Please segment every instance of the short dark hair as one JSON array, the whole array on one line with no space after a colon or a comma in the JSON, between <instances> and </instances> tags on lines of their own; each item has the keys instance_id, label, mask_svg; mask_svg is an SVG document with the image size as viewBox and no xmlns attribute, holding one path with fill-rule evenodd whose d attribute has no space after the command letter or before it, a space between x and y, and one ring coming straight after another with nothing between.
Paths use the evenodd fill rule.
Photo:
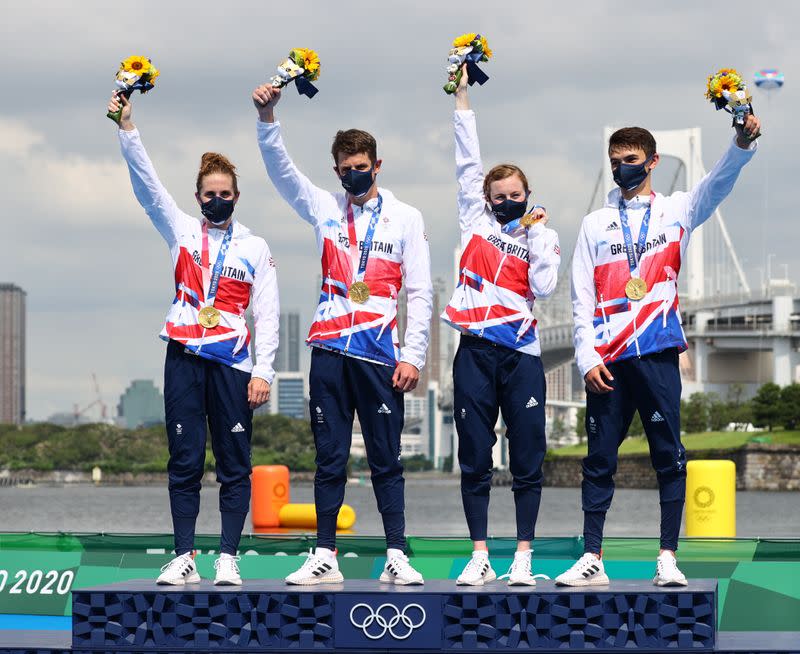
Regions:
<instances>
[{"instance_id":1,"label":"short dark hair","mask_svg":"<svg viewBox=\"0 0 800 654\"><path fill-rule=\"evenodd\" d=\"M608 149L609 155L612 151L624 148L637 148L643 150L648 159L656 152L656 141L652 133L643 128L637 127L626 127L618 130L613 133L609 139Z\"/></svg>"},{"instance_id":2,"label":"short dark hair","mask_svg":"<svg viewBox=\"0 0 800 654\"><path fill-rule=\"evenodd\" d=\"M362 130L354 129L348 129L350 130L338 131L334 139L331 150L334 162L338 167L338 156L341 152L346 155L352 155L365 153L374 164L377 160L377 144L375 138L370 134Z\"/></svg>"}]
</instances>

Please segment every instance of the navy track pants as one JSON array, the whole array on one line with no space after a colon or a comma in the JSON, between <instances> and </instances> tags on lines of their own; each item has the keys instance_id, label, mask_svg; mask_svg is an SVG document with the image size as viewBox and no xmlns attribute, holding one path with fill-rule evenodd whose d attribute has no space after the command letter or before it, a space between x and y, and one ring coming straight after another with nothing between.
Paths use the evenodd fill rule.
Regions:
<instances>
[{"instance_id":1,"label":"navy track pants","mask_svg":"<svg viewBox=\"0 0 800 654\"><path fill-rule=\"evenodd\" d=\"M546 387L541 358L504 347L478 337L462 335L453 366L454 382L454 420L458 435L458 457L461 470L461 495L470 536L474 542L487 539L489 497L493 466L492 449L497 440L494 428L500 410L507 428L510 468L516 513L517 539L523 541L533 540L540 503L542 482L542 465L546 451L545 414Z\"/></svg>"},{"instance_id":2,"label":"navy track pants","mask_svg":"<svg viewBox=\"0 0 800 654\"><path fill-rule=\"evenodd\" d=\"M394 368L347 356L340 353L314 347L312 351L310 375L310 416L316 451L316 468L314 490L318 527L317 546L335 549L336 520L344 498L354 416L357 412L362 430L373 488L382 518L388 548L405 549L404 487L403 468L400 458L401 437L404 421L404 394L394 390L392 383Z\"/></svg>"},{"instance_id":3,"label":"navy track pants","mask_svg":"<svg viewBox=\"0 0 800 654\"><path fill-rule=\"evenodd\" d=\"M686 463L685 450L680 439L680 407L681 385L677 349L672 348L661 352L611 363L606 366L614 378L613 391L606 394L597 394L587 390L586 429L588 440L588 454L583 461L582 503L584 514L585 551L600 554L605 516L611 504L614 491L613 476L616 472L619 447L626 436L635 411L639 411L648 441L652 465L657 474L661 509L661 548L676 551L683 507L685 501Z\"/></svg>"},{"instance_id":4,"label":"navy track pants","mask_svg":"<svg viewBox=\"0 0 800 654\"><path fill-rule=\"evenodd\" d=\"M193 551L196 519L199 511L201 482L204 472L207 430L211 433L212 450L215 456L217 480L220 484L219 505L221 516L221 552L236 555L250 500L252 412L247 401L247 390L250 374L187 352L179 342L169 341L166 355L164 393L169 452L168 470L170 503L173 523L176 555Z\"/></svg>"}]
</instances>

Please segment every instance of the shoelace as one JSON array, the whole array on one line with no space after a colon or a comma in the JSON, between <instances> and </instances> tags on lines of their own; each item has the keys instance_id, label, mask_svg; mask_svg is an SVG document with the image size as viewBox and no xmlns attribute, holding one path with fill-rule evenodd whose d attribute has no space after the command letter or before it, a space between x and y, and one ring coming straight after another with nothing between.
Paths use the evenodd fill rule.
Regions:
<instances>
[{"instance_id":1,"label":"shoelace","mask_svg":"<svg viewBox=\"0 0 800 654\"><path fill-rule=\"evenodd\" d=\"M404 555L398 555L393 557L387 562L387 566L391 565L395 570L395 575L398 576L407 575L411 572L414 572L413 568L410 566L408 557Z\"/></svg>"},{"instance_id":2,"label":"shoelace","mask_svg":"<svg viewBox=\"0 0 800 654\"><path fill-rule=\"evenodd\" d=\"M598 560L594 557L587 553L582 556L570 569L569 572L579 573L582 575L584 570L591 565L596 563Z\"/></svg>"},{"instance_id":3,"label":"shoelace","mask_svg":"<svg viewBox=\"0 0 800 654\"><path fill-rule=\"evenodd\" d=\"M510 578L515 571L517 571L518 566L522 566L524 571L528 577L532 576L531 569L531 556L519 557L515 556L508 570L505 574L499 576L498 580Z\"/></svg>"},{"instance_id":4,"label":"shoelace","mask_svg":"<svg viewBox=\"0 0 800 654\"><path fill-rule=\"evenodd\" d=\"M159 571L164 572L173 567L178 567L186 564L186 559L185 555L183 556L177 557L173 559L161 567Z\"/></svg>"},{"instance_id":5,"label":"shoelace","mask_svg":"<svg viewBox=\"0 0 800 654\"><path fill-rule=\"evenodd\" d=\"M657 557L657 573L662 576L677 576L678 572L677 563L675 558L670 556Z\"/></svg>"},{"instance_id":6,"label":"shoelace","mask_svg":"<svg viewBox=\"0 0 800 654\"><path fill-rule=\"evenodd\" d=\"M232 569L238 574L239 570L237 563L240 559L239 555L234 557L227 558L219 558L215 561L214 566L216 571L219 571L220 567L228 563Z\"/></svg>"},{"instance_id":7,"label":"shoelace","mask_svg":"<svg viewBox=\"0 0 800 654\"><path fill-rule=\"evenodd\" d=\"M465 575L469 573L476 572L483 573L482 569L485 562L488 564L488 557L477 557L473 556L467 564L462 574Z\"/></svg>"}]
</instances>

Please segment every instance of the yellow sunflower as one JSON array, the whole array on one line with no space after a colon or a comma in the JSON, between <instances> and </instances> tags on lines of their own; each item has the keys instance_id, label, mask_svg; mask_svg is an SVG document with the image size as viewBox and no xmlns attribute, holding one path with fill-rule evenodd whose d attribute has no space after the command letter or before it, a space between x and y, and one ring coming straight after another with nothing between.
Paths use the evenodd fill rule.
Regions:
<instances>
[{"instance_id":1,"label":"yellow sunflower","mask_svg":"<svg viewBox=\"0 0 800 654\"><path fill-rule=\"evenodd\" d=\"M458 48L462 47L469 46L476 37L476 33L468 33L460 36L453 40L453 48Z\"/></svg>"},{"instance_id":2,"label":"yellow sunflower","mask_svg":"<svg viewBox=\"0 0 800 654\"><path fill-rule=\"evenodd\" d=\"M314 81L319 77L320 71L320 61L318 55L314 50L305 48L296 48L292 51L297 55L296 63L305 69L305 75L310 81Z\"/></svg>"},{"instance_id":3,"label":"yellow sunflower","mask_svg":"<svg viewBox=\"0 0 800 654\"><path fill-rule=\"evenodd\" d=\"M121 69L127 72L131 72L135 74L140 75L147 73L151 67L151 63L148 58L141 56L134 55L124 60L121 64Z\"/></svg>"},{"instance_id":4,"label":"yellow sunflower","mask_svg":"<svg viewBox=\"0 0 800 654\"><path fill-rule=\"evenodd\" d=\"M149 73L148 74L149 78L148 81L152 84L154 84L155 80L159 77L160 73L160 71L153 66L151 64Z\"/></svg>"},{"instance_id":5,"label":"yellow sunflower","mask_svg":"<svg viewBox=\"0 0 800 654\"><path fill-rule=\"evenodd\" d=\"M483 53L487 59L491 58L493 54L492 50L489 48L488 43L485 37L481 37L481 41L483 52Z\"/></svg>"}]
</instances>

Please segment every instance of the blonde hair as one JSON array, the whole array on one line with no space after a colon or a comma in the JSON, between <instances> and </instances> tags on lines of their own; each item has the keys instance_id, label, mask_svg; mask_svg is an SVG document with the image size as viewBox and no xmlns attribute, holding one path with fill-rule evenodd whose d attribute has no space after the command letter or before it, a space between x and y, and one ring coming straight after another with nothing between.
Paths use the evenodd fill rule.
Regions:
<instances>
[{"instance_id":1,"label":"blonde hair","mask_svg":"<svg viewBox=\"0 0 800 654\"><path fill-rule=\"evenodd\" d=\"M519 177L523 184L526 193L530 192L527 178L523 171L517 166L513 164L499 164L491 169L485 177L483 187L484 195L488 198L490 195L490 187L491 183L510 177L515 175Z\"/></svg>"}]
</instances>

